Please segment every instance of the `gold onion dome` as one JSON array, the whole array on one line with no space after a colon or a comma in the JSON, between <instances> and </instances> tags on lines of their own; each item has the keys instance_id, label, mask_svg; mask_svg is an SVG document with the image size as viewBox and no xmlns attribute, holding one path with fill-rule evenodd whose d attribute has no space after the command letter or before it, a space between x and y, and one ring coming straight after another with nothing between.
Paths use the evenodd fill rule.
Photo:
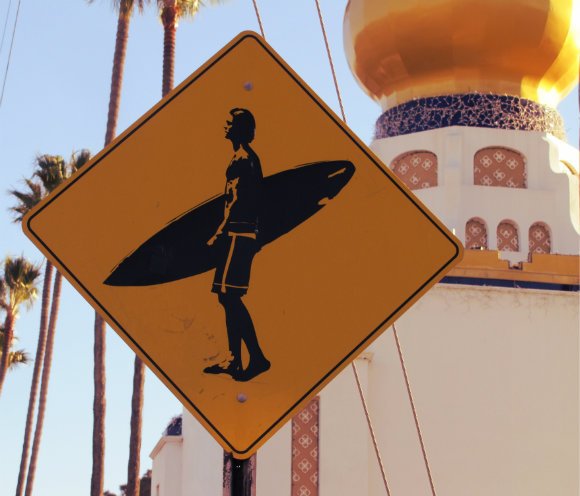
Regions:
<instances>
[{"instance_id":1,"label":"gold onion dome","mask_svg":"<svg viewBox=\"0 0 580 496\"><path fill-rule=\"evenodd\" d=\"M377 138L449 125L465 125L549 131L557 135L562 135L562 123L555 109L560 100L572 89L578 80L580 35L580 0L350 0L347 4L344 21L344 40L347 57L351 70L365 91L381 105L389 122L405 120L424 121L425 126L381 132L377 122ZM416 109L408 114L409 105L455 109L455 116L419 116ZM463 114L462 109L468 107L479 108L481 115ZM503 110L490 116L484 109L497 109L501 106ZM435 118L444 123L427 125L426 121ZM490 122L481 124L486 117Z\"/></svg>"},{"instance_id":2,"label":"gold onion dome","mask_svg":"<svg viewBox=\"0 0 580 496\"><path fill-rule=\"evenodd\" d=\"M351 69L365 90L386 109L416 98L448 94L475 92L513 95L555 107L577 82L580 35L578 0L352 0L347 4L344 22L345 49Z\"/></svg>"}]
</instances>

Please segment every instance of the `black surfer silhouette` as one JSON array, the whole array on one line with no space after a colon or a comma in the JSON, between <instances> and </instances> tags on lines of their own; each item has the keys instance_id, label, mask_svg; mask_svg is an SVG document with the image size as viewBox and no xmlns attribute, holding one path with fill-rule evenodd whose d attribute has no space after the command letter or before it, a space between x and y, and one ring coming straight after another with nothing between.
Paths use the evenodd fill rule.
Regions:
<instances>
[{"instance_id":1,"label":"black surfer silhouette","mask_svg":"<svg viewBox=\"0 0 580 496\"><path fill-rule=\"evenodd\" d=\"M242 299L248 290L252 261L258 249L257 237L259 229L259 212L262 195L263 177L259 158L250 145L254 138L255 130L255 120L251 112L245 109L235 108L230 111L231 119L226 121L225 138L231 141L234 153L226 172L225 200L223 219L216 232L208 241L209 247L215 243L217 259L212 291L216 293L225 313L229 350L231 354L231 360L204 368L206 374L228 374L238 381L247 381L268 370L271 366L260 347L252 319ZM247 368L243 369L241 352L243 341L250 356Z\"/></svg>"},{"instance_id":2,"label":"black surfer silhouette","mask_svg":"<svg viewBox=\"0 0 580 496\"><path fill-rule=\"evenodd\" d=\"M278 172L263 178L260 160L250 145L254 138L256 126L253 114L246 109L233 108L225 127L225 138L230 141L233 148L233 156L226 170L226 183L224 193L210 198L173 218L161 229L130 252L114 267L103 283L112 286L146 286L170 283L215 269L212 289L224 310L229 352L226 359L203 369L204 374L227 374L237 381L249 381L270 369L271 365L260 346L252 318L243 300L249 288L252 262L257 252L302 224L328 205L346 186L355 173L354 164L347 160L327 160L284 168L285 157L281 154L279 158L281 164L272 164ZM242 363L242 344L247 348L249 360L245 369Z\"/></svg>"}]
</instances>

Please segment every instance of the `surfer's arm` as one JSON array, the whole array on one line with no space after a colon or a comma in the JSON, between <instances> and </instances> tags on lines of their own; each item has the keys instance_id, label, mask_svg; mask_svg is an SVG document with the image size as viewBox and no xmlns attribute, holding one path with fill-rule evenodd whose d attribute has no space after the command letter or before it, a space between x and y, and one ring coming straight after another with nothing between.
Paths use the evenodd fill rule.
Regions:
<instances>
[{"instance_id":1,"label":"surfer's arm","mask_svg":"<svg viewBox=\"0 0 580 496\"><path fill-rule=\"evenodd\" d=\"M229 209L226 209L224 217L224 219L218 228L216 232L207 242L207 246L212 246L217 239L219 235L221 235L226 224L227 220L229 216Z\"/></svg>"},{"instance_id":2,"label":"surfer's arm","mask_svg":"<svg viewBox=\"0 0 580 496\"><path fill-rule=\"evenodd\" d=\"M222 234L225 227L228 221L232 207L238 198L237 191L237 186L240 178L236 178L227 182L226 189L226 199L224 211L224 217L222 221L217 229L215 234L208 240L207 245L210 246L217 240L218 236ZM231 193L231 200L228 198Z\"/></svg>"}]
</instances>

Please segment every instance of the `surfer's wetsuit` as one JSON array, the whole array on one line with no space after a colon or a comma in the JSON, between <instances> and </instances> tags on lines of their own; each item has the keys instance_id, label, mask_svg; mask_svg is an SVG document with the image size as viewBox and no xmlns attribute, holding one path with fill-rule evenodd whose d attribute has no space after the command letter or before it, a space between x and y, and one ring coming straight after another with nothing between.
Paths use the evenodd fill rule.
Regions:
<instances>
[{"instance_id":1,"label":"surfer's wetsuit","mask_svg":"<svg viewBox=\"0 0 580 496\"><path fill-rule=\"evenodd\" d=\"M244 295L248 290L252 260L258 249L257 237L258 229L258 211L261 195L263 177L259 159L255 152L247 145L242 145L235 153L226 171L225 203L224 210L224 221L221 228L221 233L216 240L217 262L212 291L218 294L231 294Z\"/></svg>"}]
</instances>

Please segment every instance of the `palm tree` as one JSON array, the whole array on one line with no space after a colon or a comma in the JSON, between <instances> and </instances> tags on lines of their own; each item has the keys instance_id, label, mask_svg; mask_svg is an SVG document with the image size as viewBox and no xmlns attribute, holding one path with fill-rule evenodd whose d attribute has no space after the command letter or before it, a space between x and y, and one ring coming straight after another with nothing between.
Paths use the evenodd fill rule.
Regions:
<instances>
[{"instance_id":1,"label":"palm tree","mask_svg":"<svg viewBox=\"0 0 580 496\"><path fill-rule=\"evenodd\" d=\"M157 0L160 16L164 29L163 77L162 82L162 95L165 96L174 86L175 39L177 26L180 19L188 18L193 18L197 13L201 7L205 5L204 1L200 0ZM212 4L220 3L220 0L207 0Z\"/></svg>"},{"instance_id":2,"label":"palm tree","mask_svg":"<svg viewBox=\"0 0 580 496\"><path fill-rule=\"evenodd\" d=\"M44 189L47 194L51 193L55 188L64 182L69 176L69 170L62 156L58 155L43 154L36 157L36 169L33 175L40 180Z\"/></svg>"},{"instance_id":3,"label":"palm tree","mask_svg":"<svg viewBox=\"0 0 580 496\"><path fill-rule=\"evenodd\" d=\"M58 315L62 282L62 275L56 270L54 282L52 301L48 326L46 334L43 361L41 386L35 432L26 481L25 496L30 496L33 490L36 468L42 433L47 400L57 319ZM90 153L87 149L77 152L73 152L68 164L59 156L44 155L37 157L37 166L35 174L41 181L46 193L50 193L73 173L79 170L90 158ZM22 495L22 485L20 478L24 476L26 461L23 446L23 460L21 460L21 474L19 474L19 484L17 488L17 496Z\"/></svg>"},{"instance_id":4,"label":"palm tree","mask_svg":"<svg viewBox=\"0 0 580 496\"><path fill-rule=\"evenodd\" d=\"M142 420L142 412L144 392L144 384L145 368L141 359L135 354L132 398L131 409L130 434L129 459L128 462L128 477L125 492L126 496L139 496L139 481L140 459L141 442Z\"/></svg>"},{"instance_id":5,"label":"palm tree","mask_svg":"<svg viewBox=\"0 0 580 496\"><path fill-rule=\"evenodd\" d=\"M18 204L14 207L10 207L10 211L14 213L14 222L21 223L25 215L35 206L39 203L43 196L42 186L37 182L32 179L24 179L25 184L28 189L27 191L10 190L9 194L13 196L18 200Z\"/></svg>"},{"instance_id":6,"label":"palm tree","mask_svg":"<svg viewBox=\"0 0 580 496\"><path fill-rule=\"evenodd\" d=\"M30 441L41 370L44 358L47 331L48 313L50 302L50 295L53 266L50 261L46 260L45 265L44 278L41 301L41 310L40 325L29 398L22 452L16 492L16 496L22 496L24 481L29 453ZM23 191L13 190L8 192L18 200L18 204L10 209L15 215L14 222L21 222L25 214L29 212L45 195L41 185L32 179L25 179L27 190Z\"/></svg>"},{"instance_id":7,"label":"palm tree","mask_svg":"<svg viewBox=\"0 0 580 496\"><path fill-rule=\"evenodd\" d=\"M15 322L18 317L21 304L30 307L37 295L36 281L40 272L38 267L31 263L21 256L16 258L6 257L4 264L4 275L0 283L0 307L5 313L2 349L2 355L0 359L0 393L2 389L8 367L11 347L13 342Z\"/></svg>"},{"instance_id":8,"label":"palm tree","mask_svg":"<svg viewBox=\"0 0 580 496\"><path fill-rule=\"evenodd\" d=\"M179 19L189 17L195 16L203 2L199 0L157 0L160 16L164 30L163 76L162 83L162 95L164 96L174 87L175 38Z\"/></svg>"},{"instance_id":9,"label":"palm tree","mask_svg":"<svg viewBox=\"0 0 580 496\"><path fill-rule=\"evenodd\" d=\"M102 496L104 479L105 423L106 402L105 397L105 353L106 349L105 328L105 323L101 316L95 312L94 331L95 336L94 347L94 390L93 413L93 457L90 496ZM115 136L118 118L125 56L128 38L130 19L136 5L141 12L147 0L113 0L115 8L118 12L118 18L115 49L114 54L106 133L105 138L105 147L109 144ZM91 4L94 0L88 0Z\"/></svg>"},{"instance_id":10,"label":"palm tree","mask_svg":"<svg viewBox=\"0 0 580 496\"><path fill-rule=\"evenodd\" d=\"M62 277L60 272L56 271L54 281L53 292L46 341L42 372L42 377L35 431L26 481L25 496L30 496L32 493L40 444L42 435L44 416L46 408L46 404L54 344L54 338L59 307L62 282Z\"/></svg>"},{"instance_id":11,"label":"palm tree","mask_svg":"<svg viewBox=\"0 0 580 496\"><path fill-rule=\"evenodd\" d=\"M128 40L130 21L135 5L141 13L144 6L150 0L113 0L114 9L118 12L118 17L115 48L114 52L110 94L106 133L105 138L105 146L107 146L115 137L119 111L125 57ZM86 0L91 4L95 0Z\"/></svg>"},{"instance_id":12,"label":"palm tree","mask_svg":"<svg viewBox=\"0 0 580 496\"><path fill-rule=\"evenodd\" d=\"M30 357L28 353L22 349L11 351L10 350L8 360L8 371L13 369L20 365L25 365L30 363ZM0 326L0 349L2 348L4 340L4 330L3 326ZM17 340L17 336L13 336L13 346ZM1 351L0 354L1 357Z\"/></svg>"}]
</instances>

